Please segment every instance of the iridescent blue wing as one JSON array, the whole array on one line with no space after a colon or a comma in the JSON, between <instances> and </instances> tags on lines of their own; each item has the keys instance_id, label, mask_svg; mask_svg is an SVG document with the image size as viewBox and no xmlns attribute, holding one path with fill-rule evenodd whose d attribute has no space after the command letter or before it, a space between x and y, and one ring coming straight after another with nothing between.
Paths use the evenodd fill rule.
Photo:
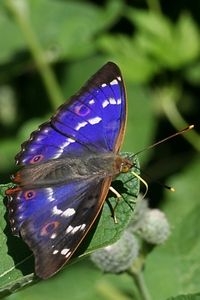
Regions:
<instances>
[{"instance_id":1,"label":"iridescent blue wing","mask_svg":"<svg viewBox=\"0 0 200 300\"><path fill-rule=\"evenodd\" d=\"M76 95L72 97L69 103L62 105L50 121L40 126L40 128L32 134L30 140L22 145L22 151L16 156L17 163L27 169L27 179L23 180L21 170L18 171L13 181L19 185L12 189L7 190L10 221L13 233L21 236L34 252L36 263L36 271L39 277L46 278L52 276L72 255L84 237L95 220L105 200L112 178L112 173L104 178L91 176L90 172L84 175L84 180L77 181L73 176L63 185L62 174L54 173L56 161L61 161L61 158L85 157L94 153L118 152L123 140L126 120L126 104L125 91L120 71L115 64L110 62L100 69ZM30 187L27 183L31 183L31 172L39 171L39 177L43 178L43 169L50 160L50 179L53 173L57 177L51 185L45 180ZM39 168L31 169L35 163Z\"/></svg>"},{"instance_id":2,"label":"iridescent blue wing","mask_svg":"<svg viewBox=\"0 0 200 300\"><path fill-rule=\"evenodd\" d=\"M45 279L51 276L55 273L68 261L83 239L95 220L104 202L111 180L112 179L100 180L97 179L91 180L73 182L64 186L40 188L31 190L18 189L9 194L9 209L10 221L12 225L13 234L19 234L33 251L35 258L35 271L38 276Z\"/></svg>"},{"instance_id":3,"label":"iridescent blue wing","mask_svg":"<svg viewBox=\"0 0 200 300\"><path fill-rule=\"evenodd\" d=\"M49 122L42 124L37 131L33 132L29 140L22 145L22 149L16 157L17 164L21 165L25 165L37 163L61 157L69 153L76 153L77 155L84 152L105 152L110 151L117 152L121 145L124 133L126 120L126 107L125 90L120 71L118 67L113 62L108 62L93 76L79 92L72 97L68 103L63 104Z\"/></svg>"}]
</instances>

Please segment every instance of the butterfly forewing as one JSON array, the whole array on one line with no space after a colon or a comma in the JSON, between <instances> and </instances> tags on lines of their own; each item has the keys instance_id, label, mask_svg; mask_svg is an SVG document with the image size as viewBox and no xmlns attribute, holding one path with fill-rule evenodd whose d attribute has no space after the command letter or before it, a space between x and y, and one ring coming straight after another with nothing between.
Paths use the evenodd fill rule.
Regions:
<instances>
[{"instance_id":1,"label":"butterfly forewing","mask_svg":"<svg viewBox=\"0 0 200 300\"><path fill-rule=\"evenodd\" d=\"M83 239L99 214L106 197L113 176L117 175L121 171L115 168L113 163L123 140L126 120L126 100L124 86L119 68L113 63L108 63L99 70L77 94L72 97L68 103L63 104L49 122L42 124L37 131L33 132L29 141L23 144L21 152L16 157L16 163L25 166L18 171L13 180L19 186L7 190L10 221L13 233L22 237L34 253L37 276L48 278L58 271L69 259ZM93 155L93 161L84 166L86 158ZM107 152L112 161L104 163ZM70 158L80 162L76 164L70 163ZM63 177L63 172L69 176Z\"/></svg>"},{"instance_id":2,"label":"butterfly forewing","mask_svg":"<svg viewBox=\"0 0 200 300\"><path fill-rule=\"evenodd\" d=\"M66 103L61 106L49 122L42 124L37 131L33 132L30 140L22 145L22 150L16 157L17 164L22 165L32 164L61 157L69 153L73 153L80 154L86 151L97 152L104 152L111 151L116 148L116 143L120 147L116 141L120 133L124 132L126 117L126 106L124 86L119 68L113 63L109 62L103 67L87 82L85 86Z\"/></svg>"}]
</instances>

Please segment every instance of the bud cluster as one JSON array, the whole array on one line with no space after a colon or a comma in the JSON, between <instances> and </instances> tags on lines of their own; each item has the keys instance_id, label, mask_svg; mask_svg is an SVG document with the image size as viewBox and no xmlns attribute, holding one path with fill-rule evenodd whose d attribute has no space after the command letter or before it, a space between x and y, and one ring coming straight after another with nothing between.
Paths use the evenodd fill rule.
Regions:
<instances>
[{"instance_id":1,"label":"bud cluster","mask_svg":"<svg viewBox=\"0 0 200 300\"><path fill-rule=\"evenodd\" d=\"M113 244L106 247L98 250L91 255L91 259L95 264L100 269L105 272L115 273L119 273L127 270L133 266L134 262L138 259L140 254L142 254L142 244L146 243L154 245L162 244L166 241L169 236L170 232L170 227L167 219L164 213L158 209L150 209L148 205L148 201L141 196L143 195L139 195L135 209L133 218L119 240Z\"/></svg>"}]
</instances>

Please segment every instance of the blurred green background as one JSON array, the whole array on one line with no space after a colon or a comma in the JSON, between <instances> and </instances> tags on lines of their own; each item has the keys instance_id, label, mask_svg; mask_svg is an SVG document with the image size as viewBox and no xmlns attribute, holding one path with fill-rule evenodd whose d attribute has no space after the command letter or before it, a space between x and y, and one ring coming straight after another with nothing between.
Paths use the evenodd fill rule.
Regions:
<instances>
[{"instance_id":1,"label":"blurred green background","mask_svg":"<svg viewBox=\"0 0 200 300\"><path fill-rule=\"evenodd\" d=\"M10 176L16 169L14 165L14 157L20 150L21 143L28 139L31 132L50 117L57 107L77 91L90 76L109 60L118 64L121 69L126 85L129 109L127 130L123 150L135 153L161 139L191 124L195 125L194 130L154 148L143 152L139 156L142 172L147 173L149 188L148 198L151 207L161 207L166 213L172 227L171 239L164 245L154 250L148 258L144 273L152 298L157 300L180 294L197 293L200 289L199 242L200 232L200 198L199 185L200 161L199 157L200 145L199 127L200 113L200 27L200 1L116 0L95 1L43 0L2 0L0 4L0 171L1 183L8 183ZM133 284L127 275L105 275L96 269L88 259L70 266L48 281L36 284L8 297L8 299L81 299L85 300L96 299L140 299ZM171 193L158 184L157 180L175 188L177 193Z\"/></svg>"}]
</instances>

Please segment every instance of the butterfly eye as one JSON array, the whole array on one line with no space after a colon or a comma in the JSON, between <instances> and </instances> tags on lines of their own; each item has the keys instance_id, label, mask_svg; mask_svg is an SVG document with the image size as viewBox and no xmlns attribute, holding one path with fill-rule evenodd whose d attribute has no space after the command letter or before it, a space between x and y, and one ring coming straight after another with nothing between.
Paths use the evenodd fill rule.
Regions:
<instances>
[{"instance_id":1,"label":"butterfly eye","mask_svg":"<svg viewBox=\"0 0 200 300\"><path fill-rule=\"evenodd\" d=\"M121 165L120 170L120 172L125 173L126 173L131 169L132 165L132 164L129 160L125 159L124 160Z\"/></svg>"},{"instance_id":2,"label":"butterfly eye","mask_svg":"<svg viewBox=\"0 0 200 300\"><path fill-rule=\"evenodd\" d=\"M129 167L127 166L122 166L122 168L121 172L123 173L127 173L129 171Z\"/></svg>"},{"instance_id":3,"label":"butterfly eye","mask_svg":"<svg viewBox=\"0 0 200 300\"><path fill-rule=\"evenodd\" d=\"M43 155L35 155L30 161L31 164L37 163L41 161L43 159Z\"/></svg>"}]
</instances>

